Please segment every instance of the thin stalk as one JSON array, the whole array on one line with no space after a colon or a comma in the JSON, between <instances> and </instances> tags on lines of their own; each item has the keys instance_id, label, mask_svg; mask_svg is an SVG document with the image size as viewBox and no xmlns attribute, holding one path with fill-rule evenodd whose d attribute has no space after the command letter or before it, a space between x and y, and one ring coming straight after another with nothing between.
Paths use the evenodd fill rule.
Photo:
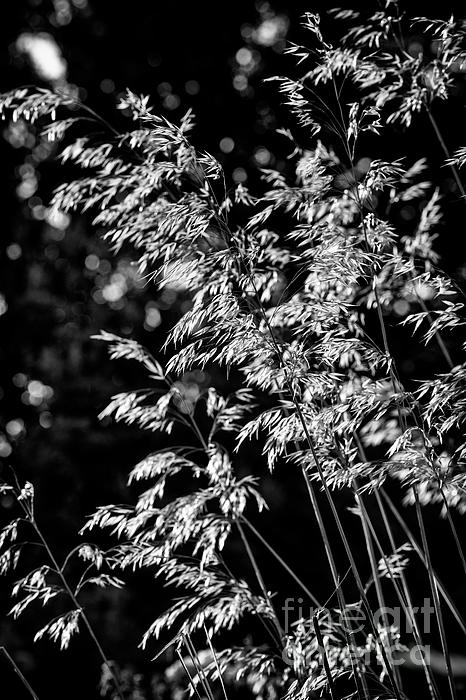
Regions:
<instances>
[{"instance_id":1,"label":"thin stalk","mask_svg":"<svg viewBox=\"0 0 466 700\"><path fill-rule=\"evenodd\" d=\"M460 559L465 573L466 575L466 561L456 527L451 516L450 509L448 504L444 493L442 488L440 487L444 503L447 519L453 536Z\"/></svg>"},{"instance_id":2,"label":"thin stalk","mask_svg":"<svg viewBox=\"0 0 466 700\"><path fill-rule=\"evenodd\" d=\"M317 615L314 615L313 620L313 624L316 636L321 654L323 664L329 687L331 698L333 700L337 700L337 696L334 685L333 679L326 652L324 642L320 628Z\"/></svg>"},{"instance_id":3,"label":"thin stalk","mask_svg":"<svg viewBox=\"0 0 466 700\"><path fill-rule=\"evenodd\" d=\"M19 678L22 683L33 699L34 700L39 700L37 695L29 683L11 655L9 653L5 646L0 646L0 651L4 656L10 664L13 670Z\"/></svg>"},{"instance_id":4,"label":"thin stalk","mask_svg":"<svg viewBox=\"0 0 466 700\"><path fill-rule=\"evenodd\" d=\"M436 120L433 115L429 106L427 112L430 122L441 147L447 159L451 159L451 155L440 130ZM453 164L450 164L450 168L452 172L454 178L462 197L466 197L466 193L456 168Z\"/></svg>"},{"instance_id":5,"label":"thin stalk","mask_svg":"<svg viewBox=\"0 0 466 700\"><path fill-rule=\"evenodd\" d=\"M240 517L243 521L252 531L261 542L282 566L309 597L316 606L321 607L320 603L308 588L276 551L244 515Z\"/></svg>"},{"instance_id":6,"label":"thin stalk","mask_svg":"<svg viewBox=\"0 0 466 700\"><path fill-rule=\"evenodd\" d=\"M336 593L339 603L340 608L342 612L346 610L346 604L344 596L329 541L328 536L322 516L321 511L318 505L315 492L304 468L301 469L303 474L313 510L315 515L331 571ZM369 693L363 669L361 669L360 664L359 655L356 655L356 660L353 659L352 648L352 642L350 638L353 632L348 632L345 625L345 636L347 636L351 662L356 686L359 698L362 693L365 698L370 698ZM354 668L353 663L356 663L357 669ZM362 686L360 689L360 682Z\"/></svg>"},{"instance_id":7,"label":"thin stalk","mask_svg":"<svg viewBox=\"0 0 466 700\"><path fill-rule=\"evenodd\" d=\"M350 545L345 533L334 502L320 464L314 444L298 402L296 402L296 409L312 454L326 495L346 553L348 558L363 605L376 638L381 637L373 622L371 609L369 603ZM398 700L401 700L401 695L394 676L392 667L389 663L382 640L381 640L381 651L388 676L394 692ZM303 469L308 487L310 486L307 474L304 468Z\"/></svg>"},{"instance_id":8,"label":"thin stalk","mask_svg":"<svg viewBox=\"0 0 466 700\"><path fill-rule=\"evenodd\" d=\"M419 546L410 529L392 501L384 489L381 489L381 493L391 511L407 536L411 545L425 567L427 568L427 562L421 547ZM466 636L466 623L463 619L456 606L449 595L447 590L435 570L432 571L439 590L445 602L448 606L461 629Z\"/></svg>"},{"instance_id":9,"label":"thin stalk","mask_svg":"<svg viewBox=\"0 0 466 700\"><path fill-rule=\"evenodd\" d=\"M236 524L250 561L263 595L269 606L274 616L275 626L279 635L279 639L283 639L284 635L284 632L277 616L269 593L266 587L261 573L254 555L239 520L237 520Z\"/></svg>"},{"instance_id":10,"label":"thin stalk","mask_svg":"<svg viewBox=\"0 0 466 700\"><path fill-rule=\"evenodd\" d=\"M433 568L422 514L418 491L416 485L413 488L415 499L415 505L424 551L426 555L426 562L436 615L438 623L441 641L442 649L448 672L448 680L450 692L452 700L456 700L457 694L452 672L450 655L446 636L441 608L436 581L433 572Z\"/></svg>"},{"instance_id":11,"label":"thin stalk","mask_svg":"<svg viewBox=\"0 0 466 700\"><path fill-rule=\"evenodd\" d=\"M368 524L382 556L403 607L406 615L415 631L415 635L420 645L421 638L414 615L412 601L409 589L404 572L401 572L401 581L405 600L403 600L393 577L384 553L376 535L363 501L361 497L360 502L360 506L364 514L363 523ZM376 498L390 543L393 552L396 552L396 545L386 513L377 490L376 491ZM423 668L427 685L432 698L439 697L435 682L430 670L422 656ZM363 461L367 461L363 445L356 432L354 435L355 441ZM373 573L374 582L378 581L377 573ZM354 486L357 494L357 483L354 479ZM396 666L397 677L399 678L399 668Z\"/></svg>"},{"instance_id":12,"label":"thin stalk","mask_svg":"<svg viewBox=\"0 0 466 700\"><path fill-rule=\"evenodd\" d=\"M375 493L376 501L381 514L385 529L389 539L391 548L394 554L397 550L396 545L388 517L384 505L378 492L376 489ZM413 610L413 604L407 580L404 571L401 571L400 578L403 591L409 609ZM432 699L434 699L437 691L433 686L430 671L426 668L426 664L423 663L423 669L427 685ZM412 616L415 618L414 611Z\"/></svg>"},{"instance_id":13,"label":"thin stalk","mask_svg":"<svg viewBox=\"0 0 466 700\"><path fill-rule=\"evenodd\" d=\"M46 540L37 524L32 509L30 511L20 500L19 502L27 516L29 521L41 542L52 564L53 568L60 579L65 590L76 609L78 610L85 626L103 662L111 676L117 693L121 700L124 700L124 695L117 676L99 641L93 628L84 610L77 599L57 561Z\"/></svg>"},{"instance_id":14,"label":"thin stalk","mask_svg":"<svg viewBox=\"0 0 466 700\"><path fill-rule=\"evenodd\" d=\"M450 354L443 340L439 331L437 330L435 333L435 337L440 350L442 353L451 371L454 365ZM424 301L421 297L416 290L416 294L418 302L423 310L426 314L427 319L432 325L432 317Z\"/></svg>"},{"instance_id":15,"label":"thin stalk","mask_svg":"<svg viewBox=\"0 0 466 700\"><path fill-rule=\"evenodd\" d=\"M222 689L225 700L228 700L228 698L220 667L218 660L217 655L214 648L209 634L205 624L203 626L206 637L209 647L214 659L219 679Z\"/></svg>"},{"instance_id":16,"label":"thin stalk","mask_svg":"<svg viewBox=\"0 0 466 700\"><path fill-rule=\"evenodd\" d=\"M368 524L369 515L365 506L363 495L361 494L357 477L352 477L352 487L355 494L356 501L359 507L359 512L367 551L370 563L372 575L376 591L379 608L384 611L382 619L386 629L389 643L392 644L392 636L385 612L387 609L378 571L378 563L375 554L371 533ZM367 461L363 446L355 432L353 434L360 456L363 461ZM394 663L393 668L394 675L400 688L402 688L402 682L398 667Z\"/></svg>"},{"instance_id":17,"label":"thin stalk","mask_svg":"<svg viewBox=\"0 0 466 700\"><path fill-rule=\"evenodd\" d=\"M360 513L360 518L363 530L366 547L369 559L379 607L379 609L384 611L382 618L383 623L387 631L389 644L392 640L389 624L386 615L387 606L385 600L378 570L376 558L372 539L369 527L367 521L368 514L359 491L356 479L354 486L356 498ZM395 676L398 684L401 688L401 679L398 666L394 665L393 670Z\"/></svg>"},{"instance_id":18,"label":"thin stalk","mask_svg":"<svg viewBox=\"0 0 466 700\"><path fill-rule=\"evenodd\" d=\"M189 682L194 692L197 696L199 700L203 700L202 696L201 696L193 679L186 664L179 648L177 647L176 652L179 658L179 660L189 680Z\"/></svg>"},{"instance_id":19,"label":"thin stalk","mask_svg":"<svg viewBox=\"0 0 466 700\"><path fill-rule=\"evenodd\" d=\"M184 637L184 641L187 649L192 661L193 665L196 670L199 679L206 693L208 700L215 700L209 681L199 660L197 652L188 633Z\"/></svg>"},{"instance_id":20,"label":"thin stalk","mask_svg":"<svg viewBox=\"0 0 466 700\"><path fill-rule=\"evenodd\" d=\"M390 564L384 552L381 544L370 519L368 517L367 521L373 537L384 563L388 573L412 630L415 641L419 648L423 647L422 637L420 633L409 596L405 599L396 579L393 575ZM441 700L430 666L426 662L423 654L422 656L422 663L426 677L427 682L431 696L437 700Z\"/></svg>"}]
</instances>

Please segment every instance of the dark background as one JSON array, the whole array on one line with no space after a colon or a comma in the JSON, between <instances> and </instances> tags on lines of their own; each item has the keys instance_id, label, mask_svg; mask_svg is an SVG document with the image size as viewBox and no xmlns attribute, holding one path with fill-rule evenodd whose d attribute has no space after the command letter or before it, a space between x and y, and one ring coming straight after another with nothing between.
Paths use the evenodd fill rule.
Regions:
<instances>
[{"instance_id":1,"label":"dark background","mask_svg":"<svg viewBox=\"0 0 466 700\"><path fill-rule=\"evenodd\" d=\"M76 217L66 225L47 220L46 205L51 192L64 174L33 134L10 133L6 124L0 145L1 161L2 233L0 243L0 293L8 308L0 317L0 462L6 478L12 465L21 480L31 479L37 487L37 517L59 557L79 541L76 532L97 505L134 499L125 486L128 469L160 443L160 438L125 427L99 423L97 416L113 393L143 385L144 379L137 367L107 360L105 349L89 337L102 328L136 338L156 351L182 308L183 297L160 294L153 285L143 285L133 276L127 255L115 259L85 218ZM22 34L46 32L54 39L67 63L66 81L79 87L81 99L120 128L130 127L114 109L117 97L126 88L150 95L154 108L175 121L191 106L196 114L195 144L223 161L230 184L245 178L253 189L258 183L257 165L285 168L283 142L273 132L279 126L293 126L279 103L273 83L264 84L262 79L275 74L294 74L294 61L282 53L284 35L296 41L303 40L298 19L305 10L326 11L326 2L256 3L251 1L187 2L68 0L7 2L0 29L0 90L4 91L25 84L44 85L17 41ZM10 577L2 584L0 637L42 698L94 698L99 663L83 634L62 654L46 641L33 646L32 637L45 618L32 610L16 623L7 617ZM259 475L273 514L261 522L269 538L323 598L330 584L318 535L297 481L285 470L269 478L262 459L252 448L243 455L244 468ZM159 585L149 575L133 577L130 592L93 593L86 602L111 658L146 674L147 684L157 668L136 648L142 632L166 601ZM445 267L461 283L465 276L464 206L459 203L449 172L439 168L442 155L422 115L408 136L399 128L384 141L385 157L426 155L449 205L438 243ZM407 381L444 367L435 350L414 349L400 343L394 348ZM436 106L438 118L452 145L464 145L465 101L461 86L449 107ZM461 10L461 3L442 3L441 8L406 2L406 11L444 17ZM0 685L16 698L24 692L7 664L0 660ZM271 47L257 40L257 32L269 20L280 28ZM290 590L262 551L263 563L274 588ZM456 563L443 574L464 605L464 594L458 581ZM254 62L245 80L237 52L248 47ZM234 140L234 150L225 147L225 138ZM442 529L436 527L430 530L433 541ZM306 145L306 135L300 133L301 145ZM455 361L461 356L453 346Z\"/></svg>"}]
</instances>

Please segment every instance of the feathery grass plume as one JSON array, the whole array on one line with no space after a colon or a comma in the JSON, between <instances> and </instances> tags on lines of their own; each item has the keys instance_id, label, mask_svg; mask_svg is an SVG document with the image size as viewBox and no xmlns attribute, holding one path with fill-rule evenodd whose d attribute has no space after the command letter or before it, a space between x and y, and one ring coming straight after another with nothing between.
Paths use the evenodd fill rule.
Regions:
<instances>
[{"instance_id":1,"label":"feathery grass plume","mask_svg":"<svg viewBox=\"0 0 466 700\"><path fill-rule=\"evenodd\" d=\"M434 243L443 210L437 185L425 179L429 168L425 158L412 163L374 158L363 168L357 166L369 135L375 148L394 123L409 128L421 110L428 112L436 135L442 141L432 110L435 100L447 100L465 57L463 24L453 21L415 19L432 40L432 55L410 55L402 45L408 21L394 1L365 19L355 11L334 10L335 19L350 25L335 47L322 36L318 15L308 14L303 18L313 46L288 48L305 72L299 80L277 79L282 97L306 135L305 147L292 140L292 174L263 169L264 193L258 198L241 185L227 193L221 165L209 154L197 152L188 139L194 122L189 111L178 126L153 113L148 99L128 91L118 106L130 112L135 128L121 135L108 125L105 141L86 133L64 147L60 158L83 171L83 177L58 186L51 205L60 212L89 211L115 252L131 245L142 273L162 287L182 285L191 302L169 333L163 349L170 355L164 366L136 341L101 332L112 358L138 361L147 372L148 389L118 393L100 415L166 435L167 446L143 459L130 470L129 485L148 484L133 504L100 506L82 529L108 528L117 541L107 553L87 543L77 553L98 571L70 589L58 564L40 566L21 579L14 592L27 594L12 610L17 616L32 602L67 594L75 605L39 631L66 647L84 614L76 599L83 585L122 586L115 573L147 568L182 593L167 610L149 623L140 646L156 651L158 640L175 645L191 691L211 697L220 684L244 680L255 695L299 700L310 697L404 698L403 674L396 661L412 647L426 644L413 610L415 601L406 572L414 549L432 597L451 698L457 697L439 589L451 610L458 609L434 571L421 508L431 504L447 519L462 562L466 564L451 512L465 513L465 366L459 362L465 310L455 283L439 270ZM243 442L253 438L261 440L270 473L283 464L303 475L303 498L308 498L323 540L319 555L326 556L333 582L331 615L316 614L284 621L243 528L248 508L265 509L259 474L244 475L238 467ZM45 132L59 142L80 118L54 121L63 108L85 109L68 95L24 88L1 96L1 111L15 119L52 120ZM404 385L393 351L388 318L418 344L437 344L449 370L424 379L416 390ZM422 545L396 541L393 514L379 494L386 481L400 485L405 503L416 507ZM186 387L187 372L212 366L240 374L242 387L225 396L214 385L190 394ZM245 643L215 650L245 615L260 625ZM16 520L2 533L2 569L16 566ZM394 211L411 202L421 211L409 233L398 231ZM250 565L250 576L237 574L229 545L242 546ZM441 698L431 667L423 658L425 697ZM456 168L464 164L463 146L445 155L464 195ZM178 423L191 431L193 444L180 447L172 443ZM396 625L379 613L389 601L403 612ZM359 540L346 525L354 514L362 521ZM356 506L346 513L336 505L340 492ZM209 644L209 655L201 660L194 643ZM29 503L28 487L16 496L19 505ZM184 493L174 496L170 485L183 481ZM357 630L346 623L356 616L365 620ZM366 549L368 559L361 565L354 552ZM335 96L333 106L318 92L325 89ZM334 521L329 538L328 508ZM40 537L29 510L25 514ZM104 655L107 675L113 668Z\"/></svg>"}]
</instances>

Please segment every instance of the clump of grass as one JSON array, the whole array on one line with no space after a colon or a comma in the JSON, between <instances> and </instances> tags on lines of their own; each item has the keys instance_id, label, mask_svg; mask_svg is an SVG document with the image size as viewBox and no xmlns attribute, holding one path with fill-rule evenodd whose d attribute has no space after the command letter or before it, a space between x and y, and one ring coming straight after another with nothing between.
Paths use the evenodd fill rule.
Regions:
<instances>
[{"instance_id":1,"label":"clump of grass","mask_svg":"<svg viewBox=\"0 0 466 700\"><path fill-rule=\"evenodd\" d=\"M136 127L121 135L106 123L107 140L86 132L64 148L60 157L86 172L83 177L58 187L51 204L58 212L90 211L115 252L131 245L142 273L162 287L181 286L192 302L165 339L165 363L132 340L101 332L112 358L140 362L147 372L149 388L116 394L102 415L166 435L167 445L131 468L129 484L149 483L134 505L103 505L90 518L82 530L107 529L117 538L108 552L86 543L74 552L90 565L74 587L49 549L34 518L31 486L2 486L16 497L21 516L3 531L3 570L15 567L21 546L15 543L17 526L30 525L44 547L49 561L20 580L13 592L27 594L12 610L18 615L34 600L47 604L60 593L68 597L72 607L39 631L66 647L82 621L102 655L109 692L124 698L118 675L104 653L78 599L83 585L122 586L132 569L148 569L181 591L171 606L148 625L140 646L155 654L174 644L190 692L212 700L232 682L245 682L255 695L300 700L310 697L405 698L402 660L427 644L407 568L417 559L432 603L449 697L457 698L445 610L464 634L466 627L456 604L435 569L422 509L433 505L446 520L466 574L466 562L452 512L465 513L465 443L462 434L465 419L464 308L456 283L440 270L434 240L443 213L437 185L425 179L429 163L372 159L364 169L358 165L369 140L374 151L394 123L410 129L420 111L425 111L463 197L459 168L465 164L464 147L450 154L434 116L435 100L447 100L466 54L462 22L416 19L430 37L435 53L411 55L403 44L409 24L394 1L366 18L353 11L333 10L335 20L349 24L335 47L322 36L318 15L304 16L312 47L289 47L304 69L301 79L279 78L279 89L301 128L305 145L297 144L288 130L293 178L271 169L262 170L265 192L259 197L242 185L227 190L221 166L211 155L197 152L188 138L194 122L189 112L178 126L153 113L146 98L128 91L118 106L131 114ZM327 602L318 600L309 581L303 581L250 520L250 512L266 508L259 473L246 476L237 468L245 440L260 439L270 472L281 462L302 475L302 493L317 524L322 547L312 543L312 556L326 558L332 583ZM80 128L80 105L72 95L20 88L1 97L1 110L15 120L50 121L45 133L54 141ZM405 384L392 349L391 328L398 308L405 309L397 321L416 342L438 346L445 363L441 373L423 379L415 389ZM314 606L314 614L285 618L257 559L259 540ZM212 367L226 373L237 370L242 386L225 396L214 385L191 394L183 380L191 370ZM384 489L391 480L399 484L404 502L415 507L419 533L412 532ZM257 618L261 630L235 646L218 647L243 618ZM441 699L437 669L421 655L425 698ZM397 232L395 211L410 202L420 213L409 234ZM250 565L250 576L238 576L228 543L240 545ZM192 444L179 447L172 436L179 423L192 433ZM365 549L371 577L366 581L357 553ZM356 514L362 524L358 540L346 524ZM339 491L354 503L349 514L340 509ZM402 611L397 625L386 614L388 603ZM171 497L171 483L183 483L184 494ZM72 108L76 116L62 120L63 109Z\"/></svg>"}]
</instances>

